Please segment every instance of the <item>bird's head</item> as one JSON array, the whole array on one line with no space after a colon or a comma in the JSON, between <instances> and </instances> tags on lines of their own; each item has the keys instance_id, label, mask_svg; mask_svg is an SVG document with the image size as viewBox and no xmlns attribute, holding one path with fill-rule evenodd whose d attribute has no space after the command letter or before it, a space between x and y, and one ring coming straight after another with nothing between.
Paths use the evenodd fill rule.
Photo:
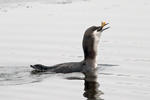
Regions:
<instances>
[{"instance_id":1,"label":"bird's head","mask_svg":"<svg viewBox=\"0 0 150 100\"><path fill-rule=\"evenodd\" d=\"M102 22L101 21L101 26L97 26L96 28L97 32L103 32L105 30L109 29L111 27L104 27L110 23Z\"/></svg>"},{"instance_id":2,"label":"bird's head","mask_svg":"<svg viewBox=\"0 0 150 100\"><path fill-rule=\"evenodd\" d=\"M101 22L101 25L99 26L94 26L90 27L85 31L85 35L89 36L93 34L99 34L103 32L105 30L109 29L111 27L104 27L109 24L105 22Z\"/></svg>"}]
</instances>

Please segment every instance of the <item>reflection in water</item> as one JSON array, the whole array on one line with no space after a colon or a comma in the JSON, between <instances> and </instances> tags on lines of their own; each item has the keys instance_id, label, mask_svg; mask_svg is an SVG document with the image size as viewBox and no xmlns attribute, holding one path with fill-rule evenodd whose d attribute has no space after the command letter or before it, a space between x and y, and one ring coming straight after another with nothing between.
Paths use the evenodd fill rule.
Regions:
<instances>
[{"instance_id":1,"label":"reflection in water","mask_svg":"<svg viewBox=\"0 0 150 100\"><path fill-rule=\"evenodd\" d=\"M72 77L67 77L64 79L73 80L84 80L84 91L83 96L87 98L87 100L104 100L99 96L103 95L103 92L100 90L99 89L100 84L99 83L97 80L97 78L98 76L96 71L88 73L84 73L85 77L84 78L78 77L80 76ZM37 71L33 70L35 71L30 72L34 75L41 75L46 74L45 72L41 72ZM46 73L48 74L50 73Z\"/></svg>"},{"instance_id":2,"label":"reflection in water","mask_svg":"<svg viewBox=\"0 0 150 100\"><path fill-rule=\"evenodd\" d=\"M100 85L97 80L97 76L96 72L92 72L92 73L85 74L84 85L84 91L85 91L83 95L83 96L87 98L87 100L104 100L100 98L100 94L101 95L104 93L98 89Z\"/></svg>"},{"instance_id":3,"label":"reflection in water","mask_svg":"<svg viewBox=\"0 0 150 100\"><path fill-rule=\"evenodd\" d=\"M27 84L35 82L37 82L41 81L46 78L49 77L53 76L54 72L53 74L50 72L44 72L30 71L32 70L28 67L22 66L24 67L19 66L21 67L8 67L4 66L6 67L0 67L0 83L1 87L3 85L16 85ZM69 77L66 79L73 80L71 79L80 80L84 80L84 91L83 96L87 98L87 100L104 100L99 97L103 94L98 88L99 88L99 84L97 80L97 73L95 72L91 72L93 73L85 73L85 78L81 78L80 76L74 77Z\"/></svg>"},{"instance_id":4,"label":"reflection in water","mask_svg":"<svg viewBox=\"0 0 150 100\"><path fill-rule=\"evenodd\" d=\"M46 78L53 76L52 72L44 72L40 73L35 71L31 71L33 70L28 66L9 66L11 67L7 66L0 66L0 86L5 85L18 85L31 83L35 82L39 82ZM92 88L90 87L89 87L90 85L91 86L90 84L95 84L95 87L97 83L98 85L97 79L95 78L89 78L92 77L97 77L97 76L94 71L93 73L87 74L85 74L86 78L85 76L85 84L87 87ZM98 71L99 71L109 66L109 67L111 66L115 66L117 65L105 64L99 64ZM76 76L78 77L69 77L66 79L72 79L83 80L83 78ZM93 82L94 80L95 82L95 83ZM86 88L85 88L86 90L88 89ZM89 86L88 86L88 83L89 85ZM94 85L93 86L94 88Z\"/></svg>"}]
</instances>

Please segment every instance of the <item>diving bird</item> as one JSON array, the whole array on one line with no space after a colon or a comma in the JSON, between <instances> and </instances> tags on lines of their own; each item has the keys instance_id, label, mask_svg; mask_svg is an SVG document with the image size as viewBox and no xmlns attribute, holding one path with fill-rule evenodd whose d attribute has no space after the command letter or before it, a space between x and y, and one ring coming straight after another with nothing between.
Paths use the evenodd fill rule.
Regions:
<instances>
[{"instance_id":1,"label":"diving bird","mask_svg":"<svg viewBox=\"0 0 150 100\"><path fill-rule=\"evenodd\" d=\"M101 33L105 30L109 28L109 27L104 28L106 27L105 26L109 23L103 22L102 22L100 26L92 26L87 29L84 34L82 44L84 55L84 59L82 61L78 62L71 62L58 64L51 66L47 66L40 64L30 65L35 71L39 71L41 72L45 71L49 71L57 73L66 73L79 72L86 73L91 72L95 70L97 65L96 60L98 45L100 39Z\"/></svg>"}]
</instances>

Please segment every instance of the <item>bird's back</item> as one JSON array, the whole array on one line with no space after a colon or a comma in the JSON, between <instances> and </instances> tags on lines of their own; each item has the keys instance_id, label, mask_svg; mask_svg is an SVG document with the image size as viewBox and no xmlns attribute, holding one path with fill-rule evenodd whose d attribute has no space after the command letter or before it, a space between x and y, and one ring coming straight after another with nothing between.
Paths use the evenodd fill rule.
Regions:
<instances>
[{"instance_id":1,"label":"bird's back","mask_svg":"<svg viewBox=\"0 0 150 100\"><path fill-rule=\"evenodd\" d=\"M83 63L81 62L68 62L70 63L65 63L59 64L52 66L47 66L39 64L33 65L31 65L31 67L38 71L49 71L57 73L66 73L77 72L81 72L82 70Z\"/></svg>"}]
</instances>

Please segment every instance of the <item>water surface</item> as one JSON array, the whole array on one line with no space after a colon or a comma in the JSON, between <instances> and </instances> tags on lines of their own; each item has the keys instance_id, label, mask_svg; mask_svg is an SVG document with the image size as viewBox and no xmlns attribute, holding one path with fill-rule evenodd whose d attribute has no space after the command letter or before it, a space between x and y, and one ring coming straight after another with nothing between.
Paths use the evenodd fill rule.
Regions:
<instances>
[{"instance_id":1,"label":"water surface","mask_svg":"<svg viewBox=\"0 0 150 100\"><path fill-rule=\"evenodd\" d=\"M102 1L98 0L88 0L90 1L81 0L77 1L73 0L54 1L40 0L28 2L24 0L6 2L9 1L0 0L0 90L1 88L0 97L3 100L47 100L51 99L56 100L60 99L69 100L84 100L88 99L101 100L101 99L108 100L149 100L150 96L150 56L150 43L149 26L150 14L148 14L150 7L150 2L141 0L133 0L129 2L125 0L120 1L120 0L115 1L109 0ZM32 73L32 69L30 68L30 64L35 64L40 63L46 65L52 65L65 62L76 61L81 61L83 58L83 53L81 44L82 42L83 33L87 27L100 24L102 20L104 20L110 23L111 28L103 33L98 50L98 78L93 81L84 79L84 75L80 73L63 74L47 73Z\"/></svg>"}]
</instances>

